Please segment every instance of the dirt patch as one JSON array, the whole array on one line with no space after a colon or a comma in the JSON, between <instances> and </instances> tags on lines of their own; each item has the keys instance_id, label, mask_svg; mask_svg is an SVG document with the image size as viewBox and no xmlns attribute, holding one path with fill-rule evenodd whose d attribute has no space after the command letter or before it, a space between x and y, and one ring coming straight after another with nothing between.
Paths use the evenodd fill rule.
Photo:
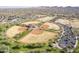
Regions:
<instances>
[{"instance_id":1,"label":"dirt patch","mask_svg":"<svg viewBox=\"0 0 79 59\"><path fill-rule=\"evenodd\" d=\"M10 28L6 31L6 36L10 38L11 38L20 33L25 31L27 29L24 27L18 26L14 26Z\"/></svg>"},{"instance_id":2,"label":"dirt patch","mask_svg":"<svg viewBox=\"0 0 79 59\"><path fill-rule=\"evenodd\" d=\"M44 24L40 26L40 28L45 30L50 29L59 30L61 28L59 26L53 23L46 22L45 24L44 22Z\"/></svg>"},{"instance_id":3,"label":"dirt patch","mask_svg":"<svg viewBox=\"0 0 79 59\"><path fill-rule=\"evenodd\" d=\"M48 29L49 25L45 24L44 23L41 27L40 25L40 29L44 30Z\"/></svg>"},{"instance_id":4,"label":"dirt patch","mask_svg":"<svg viewBox=\"0 0 79 59\"><path fill-rule=\"evenodd\" d=\"M33 31L31 33L35 35L38 35L43 33L43 29L42 31L39 27L38 29L31 30Z\"/></svg>"}]
</instances>

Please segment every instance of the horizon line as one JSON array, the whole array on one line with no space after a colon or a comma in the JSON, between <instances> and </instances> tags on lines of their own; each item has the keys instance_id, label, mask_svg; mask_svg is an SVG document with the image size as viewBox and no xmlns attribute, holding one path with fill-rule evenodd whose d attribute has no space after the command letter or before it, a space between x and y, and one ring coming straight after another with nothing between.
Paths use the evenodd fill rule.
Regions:
<instances>
[{"instance_id":1,"label":"horizon line","mask_svg":"<svg viewBox=\"0 0 79 59\"><path fill-rule=\"evenodd\" d=\"M79 6L0 6L0 8L27 8L38 7L79 7Z\"/></svg>"}]
</instances>

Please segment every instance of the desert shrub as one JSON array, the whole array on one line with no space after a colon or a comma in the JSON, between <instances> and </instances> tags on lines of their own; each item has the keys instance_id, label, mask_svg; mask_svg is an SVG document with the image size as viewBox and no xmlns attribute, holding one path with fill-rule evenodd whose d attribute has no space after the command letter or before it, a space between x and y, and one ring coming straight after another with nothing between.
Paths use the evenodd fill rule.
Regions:
<instances>
[{"instance_id":1,"label":"desert shrub","mask_svg":"<svg viewBox=\"0 0 79 59\"><path fill-rule=\"evenodd\" d=\"M13 46L12 49L20 49L20 46L16 45L17 46Z\"/></svg>"},{"instance_id":2,"label":"desert shrub","mask_svg":"<svg viewBox=\"0 0 79 59\"><path fill-rule=\"evenodd\" d=\"M36 50L30 50L32 51L28 51L28 53L42 53L44 51Z\"/></svg>"},{"instance_id":3,"label":"desert shrub","mask_svg":"<svg viewBox=\"0 0 79 59\"><path fill-rule=\"evenodd\" d=\"M24 47L32 49L35 48L41 48L45 45L42 43L35 43L33 44L29 44Z\"/></svg>"},{"instance_id":4,"label":"desert shrub","mask_svg":"<svg viewBox=\"0 0 79 59\"><path fill-rule=\"evenodd\" d=\"M75 53L79 53L79 40L76 48L75 48L73 52Z\"/></svg>"},{"instance_id":5,"label":"desert shrub","mask_svg":"<svg viewBox=\"0 0 79 59\"><path fill-rule=\"evenodd\" d=\"M9 51L8 49L9 47L5 45L1 45L0 48L0 53L5 53Z\"/></svg>"},{"instance_id":6,"label":"desert shrub","mask_svg":"<svg viewBox=\"0 0 79 59\"><path fill-rule=\"evenodd\" d=\"M51 47L53 47L53 43L54 45L55 43L51 38L48 42L48 46Z\"/></svg>"},{"instance_id":7,"label":"desert shrub","mask_svg":"<svg viewBox=\"0 0 79 59\"><path fill-rule=\"evenodd\" d=\"M45 31L53 32L57 32L57 30L52 29L48 29Z\"/></svg>"},{"instance_id":8,"label":"desert shrub","mask_svg":"<svg viewBox=\"0 0 79 59\"><path fill-rule=\"evenodd\" d=\"M51 52L52 50L52 48L48 47L46 50L46 52Z\"/></svg>"}]
</instances>

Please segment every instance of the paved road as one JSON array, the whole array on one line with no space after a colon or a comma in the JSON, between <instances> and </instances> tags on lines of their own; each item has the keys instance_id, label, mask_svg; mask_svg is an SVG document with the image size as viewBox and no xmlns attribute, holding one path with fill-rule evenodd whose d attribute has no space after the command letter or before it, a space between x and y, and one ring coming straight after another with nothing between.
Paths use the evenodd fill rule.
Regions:
<instances>
[{"instance_id":1,"label":"paved road","mask_svg":"<svg viewBox=\"0 0 79 59\"><path fill-rule=\"evenodd\" d=\"M0 16L0 22L2 22L5 18L5 16Z\"/></svg>"}]
</instances>

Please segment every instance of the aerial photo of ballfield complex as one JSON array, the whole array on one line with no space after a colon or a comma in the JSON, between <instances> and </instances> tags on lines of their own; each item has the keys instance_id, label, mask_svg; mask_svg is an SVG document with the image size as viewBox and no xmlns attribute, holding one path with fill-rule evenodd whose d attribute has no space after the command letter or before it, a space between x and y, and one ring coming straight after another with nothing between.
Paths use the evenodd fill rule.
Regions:
<instances>
[{"instance_id":1,"label":"aerial photo of ballfield complex","mask_svg":"<svg viewBox=\"0 0 79 59\"><path fill-rule=\"evenodd\" d=\"M25 8L20 7L16 8L18 7L0 7L0 53L79 53L79 7L72 7L70 6L64 7L50 6L52 7L46 6L40 6L36 7L23 7Z\"/></svg>"}]
</instances>

